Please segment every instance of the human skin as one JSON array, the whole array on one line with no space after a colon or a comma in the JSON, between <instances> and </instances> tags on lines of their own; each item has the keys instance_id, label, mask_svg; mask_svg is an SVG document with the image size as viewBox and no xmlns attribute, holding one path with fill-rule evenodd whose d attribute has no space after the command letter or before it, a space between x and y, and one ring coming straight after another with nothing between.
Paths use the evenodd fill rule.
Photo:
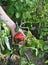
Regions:
<instances>
[{"instance_id":1,"label":"human skin","mask_svg":"<svg viewBox=\"0 0 48 65\"><path fill-rule=\"evenodd\" d=\"M14 29L15 28L15 24L5 12L1 6L0 7L0 15L1 13L0 19L6 22L4 23L9 27L11 31L12 37L14 37L15 33L16 33Z\"/></svg>"},{"instance_id":2,"label":"human skin","mask_svg":"<svg viewBox=\"0 0 48 65\"><path fill-rule=\"evenodd\" d=\"M1 6L0 7L0 15L1 13L0 19L6 22L4 23L10 28L13 39L14 37L17 32L15 32L15 27L16 27L14 22L12 20L5 12ZM18 30L22 33L20 34L23 34L24 38L25 36L23 32L22 29L20 29Z\"/></svg>"}]
</instances>

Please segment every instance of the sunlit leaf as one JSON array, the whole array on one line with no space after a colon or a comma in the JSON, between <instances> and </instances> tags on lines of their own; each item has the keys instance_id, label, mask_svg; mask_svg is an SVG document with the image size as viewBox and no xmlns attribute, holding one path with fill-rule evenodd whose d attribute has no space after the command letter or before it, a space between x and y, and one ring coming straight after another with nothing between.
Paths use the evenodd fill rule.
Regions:
<instances>
[{"instance_id":1,"label":"sunlit leaf","mask_svg":"<svg viewBox=\"0 0 48 65\"><path fill-rule=\"evenodd\" d=\"M9 41L8 37L5 37L5 43L9 51L10 50L11 50Z\"/></svg>"},{"instance_id":2,"label":"sunlit leaf","mask_svg":"<svg viewBox=\"0 0 48 65\"><path fill-rule=\"evenodd\" d=\"M48 63L48 60L46 60L45 63Z\"/></svg>"}]
</instances>

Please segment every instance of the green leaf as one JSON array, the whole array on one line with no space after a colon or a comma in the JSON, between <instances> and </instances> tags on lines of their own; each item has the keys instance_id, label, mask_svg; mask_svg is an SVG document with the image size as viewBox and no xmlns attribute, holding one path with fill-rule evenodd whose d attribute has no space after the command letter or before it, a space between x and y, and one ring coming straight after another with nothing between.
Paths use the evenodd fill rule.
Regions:
<instances>
[{"instance_id":1,"label":"green leaf","mask_svg":"<svg viewBox=\"0 0 48 65\"><path fill-rule=\"evenodd\" d=\"M34 65L36 64L32 64L30 65Z\"/></svg>"},{"instance_id":2,"label":"green leaf","mask_svg":"<svg viewBox=\"0 0 48 65\"><path fill-rule=\"evenodd\" d=\"M36 57L38 54L38 49L36 49Z\"/></svg>"},{"instance_id":3,"label":"green leaf","mask_svg":"<svg viewBox=\"0 0 48 65\"><path fill-rule=\"evenodd\" d=\"M7 14L11 17L13 16L14 12L14 8L12 4L10 5L8 5L5 10Z\"/></svg>"},{"instance_id":4,"label":"green leaf","mask_svg":"<svg viewBox=\"0 0 48 65\"><path fill-rule=\"evenodd\" d=\"M21 0L19 1L24 2L24 0Z\"/></svg>"},{"instance_id":5,"label":"green leaf","mask_svg":"<svg viewBox=\"0 0 48 65\"><path fill-rule=\"evenodd\" d=\"M45 45L44 48L44 50L48 50L48 45Z\"/></svg>"},{"instance_id":6,"label":"green leaf","mask_svg":"<svg viewBox=\"0 0 48 65\"><path fill-rule=\"evenodd\" d=\"M27 38L32 38L32 33L28 30L27 34Z\"/></svg>"},{"instance_id":7,"label":"green leaf","mask_svg":"<svg viewBox=\"0 0 48 65\"><path fill-rule=\"evenodd\" d=\"M28 18L31 18L30 12L27 11L25 15L27 19Z\"/></svg>"},{"instance_id":8,"label":"green leaf","mask_svg":"<svg viewBox=\"0 0 48 65\"><path fill-rule=\"evenodd\" d=\"M7 25L3 23L2 25L4 29L5 33L3 34L9 35L10 33L10 29L6 26Z\"/></svg>"},{"instance_id":9,"label":"green leaf","mask_svg":"<svg viewBox=\"0 0 48 65\"><path fill-rule=\"evenodd\" d=\"M19 18L20 17L20 13L17 12L16 14L16 18Z\"/></svg>"},{"instance_id":10,"label":"green leaf","mask_svg":"<svg viewBox=\"0 0 48 65\"><path fill-rule=\"evenodd\" d=\"M48 60L46 60L45 63L48 63Z\"/></svg>"},{"instance_id":11,"label":"green leaf","mask_svg":"<svg viewBox=\"0 0 48 65\"><path fill-rule=\"evenodd\" d=\"M15 31L18 32L19 28L17 21L16 24Z\"/></svg>"},{"instance_id":12,"label":"green leaf","mask_svg":"<svg viewBox=\"0 0 48 65\"><path fill-rule=\"evenodd\" d=\"M5 48L4 47L1 43L1 47L4 52Z\"/></svg>"},{"instance_id":13,"label":"green leaf","mask_svg":"<svg viewBox=\"0 0 48 65\"><path fill-rule=\"evenodd\" d=\"M21 59L21 65L26 65L27 63L25 59L26 58L21 57L20 61Z\"/></svg>"},{"instance_id":14,"label":"green leaf","mask_svg":"<svg viewBox=\"0 0 48 65\"><path fill-rule=\"evenodd\" d=\"M11 50L8 37L5 37L5 43L9 51L10 50Z\"/></svg>"},{"instance_id":15,"label":"green leaf","mask_svg":"<svg viewBox=\"0 0 48 65\"><path fill-rule=\"evenodd\" d=\"M9 51L6 49L3 51L0 52L5 55L6 53L7 55Z\"/></svg>"}]
</instances>

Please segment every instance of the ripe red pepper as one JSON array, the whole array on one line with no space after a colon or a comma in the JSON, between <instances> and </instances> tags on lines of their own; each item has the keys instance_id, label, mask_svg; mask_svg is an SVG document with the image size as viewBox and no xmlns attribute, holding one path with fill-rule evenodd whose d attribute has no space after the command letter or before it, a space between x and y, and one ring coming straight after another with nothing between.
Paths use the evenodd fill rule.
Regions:
<instances>
[{"instance_id":1,"label":"ripe red pepper","mask_svg":"<svg viewBox=\"0 0 48 65\"><path fill-rule=\"evenodd\" d=\"M16 33L14 37L14 40L18 40L20 42L24 40L24 36L20 31Z\"/></svg>"}]
</instances>

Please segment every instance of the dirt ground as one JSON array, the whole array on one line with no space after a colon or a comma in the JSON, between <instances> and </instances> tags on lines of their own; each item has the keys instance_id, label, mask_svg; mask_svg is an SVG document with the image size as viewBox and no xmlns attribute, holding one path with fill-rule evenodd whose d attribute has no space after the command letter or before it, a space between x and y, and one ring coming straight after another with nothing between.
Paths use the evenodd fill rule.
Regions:
<instances>
[{"instance_id":1,"label":"dirt ground","mask_svg":"<svg viewBox=\"0 0 48 65\"><path fill-rule=\"evenodd\" d=\"M14 53L13 56L12 54L9 60L8 58L10 57L7 55L0 55L0 65L19 65L19 62L17 57ZM44 63L45 57L43 57L41 58L32 56L32 55L29 49L28 48L25 52L28 56L31 60L32 58L32 62L36 64L34 65L47 65ZM24 55L24 57L25 57L25 56Z\"/></svg>"}]
</instances>

